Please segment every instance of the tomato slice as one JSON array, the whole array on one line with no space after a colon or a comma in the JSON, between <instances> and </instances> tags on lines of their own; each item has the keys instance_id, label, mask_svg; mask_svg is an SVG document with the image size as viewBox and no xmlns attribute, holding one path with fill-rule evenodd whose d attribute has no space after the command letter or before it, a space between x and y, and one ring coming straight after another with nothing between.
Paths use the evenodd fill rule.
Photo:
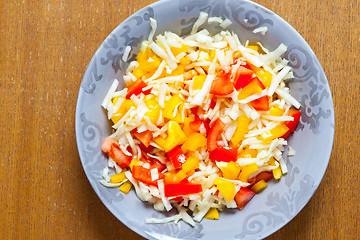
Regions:
<instances>
[{"instance_id":1,"label":"tomato slice","mask_svg":"<svg viewBox=\"0 0 360 240\"><path fill-rule=\"evenodd\" d=\"M209 133L207 139L207 147L209 152L213 151L214 150L218 147L217 144L217 140L219 135L225 126L225 125L221 120L219 117L212 125L209 131Z\"/></svg>"},{"instance_id":2,"label":"tomato slice","mask_svg":"<svg viewBox=\"0 0 360 240\"><path fill-rule=\"evenodd\" d=\"M294 117L294 120L292 121L287 121L283 123L290 129L281 137L285 139L286 139L296 128L300 119L301 113L299 110L294 109L290 109L288 115Z\"/></svg>"},{"instance_id":3,"label":"tomato slice","mask_svg":"<svg viewBox=\"0 0 360 240\"><path fill-rule=\"evenodd\" d=\"M253 71L249 70L250 69L243 67L245 66L239 66L239 67L236 74L234 81L234 86L236 90L243 88L249 84L251 80L253 75Z\"/></svg>"},{"instance_id":4,"label":"tomato slice","mask_svg":"<svg viewBox=\"0 0 360 240\"><path fill-rule=\"evenodd\" d=\"M132 157L125 154L123 152L120 148L120 147L119 143L109 137L106 137L103 142L101 147L102 151L106 153L122 168L127 166L131 163Z\"/></svg>"},{"instance_id":5,"label":"tomato slice","mask_svg":"<svg viewBox=\"0 0 360 240\"><path fill-rule=\"evenodd\" d=\"M211 160L216 161L230 162L231 161L235 162L237 159L237 153L238 149L237 148L225 147L217 147L217 148L210 152L209 157Z\"/></svg>"},{"instance_id":6,"label":"tomato slice","mask_svg":"<svg viewBox=\"0 0 360 240\"><path fill-rule=\"evenodd\" d=\"M128 87L128 90L126 95L126 99L130 99L130 98L133 94L137 95L141 93L142 92L146 95L146 94L150 94L151 90L142 91L142 89L145 87L147 87L147 84L143 81L140 79L138 79Z\"/></svg>"},{"instance_id":7,"label":"tomato slice","mask_svg":"<svg viewBox=\"0 0 360 240\"><path fill-rule=\"evenodd\" d=\"M146 146L144 147L148 147L153 136L151 131L147 130L140 133L139 133L136 128L133 132L132 132L135 137L136 138L142 143Z\"/></svg>"},{"instance_id":8,"label":"tomato slice","mask_svg":"<svg viewBox=\"0 0 360 240\"><path fill-rule=\"evenodd\" d=\"M165 197L172 197L186 195L194 194L198 193L202 191L202 186L201 184L181 183L177 183L172 184L165 184L164 187Z\"/></svg>"},{"instance_id":9,"label":"tomato slice","mask_svg":"<svg viewBox=\"0 0 360 240\"><path fill-rule=\"evenodd\" d=\"M255 193L252 191L250 189L241 187L239 191L236 194L234 198L235 202L236 202L237 206L240 210L244 208L250 200L254 197Z\"/></svg>"},{"instance_id":10,"label":"tomato slice","mask_svg":"<svg viewBox=\"0 0 360 240\"><path fill-rule=\"evenodd\" d=\"M263 97L256 99L252 101L251 100L251 105L253 106L255 110L262 111L268 111L269 109L269 96L263 96Z\"/></svg>"},{"instance_id":11,"label":"tomato slice","mask_svg":"<svg viewBox=\"0 0 360 240\"><path fill-rule=\"evenodd\" d=\"M152 180L151 174L151 170L143 167L141 166L133 166L132 174L133 178L137 179L137 180L142 182L148 185L157 186L157 181L164 178L164 176L161 172L157 173L159 174L159 179L155 180Z\"/></svg>"},{"instance_id":12,"label":"tomato slice","mask_svg":"<svg viewBox=\"0 0 360 240\"><path fill-rule=\"evenodd\" d=\"M212 83L210 90L210 93L216 95L222 96L230 94L234 91L234 86L230 76L231 74L231 70L232 68L228 66L222 66L219 72L216 76Z\"/></svg>"},{"instance_id":13,"label":"tomato slice","mask_svg":"<svg viewBox=\"0 0 360 240\"><path fill-rule=\"evenodd\" d=\"M177 146L168 152L167 151L166 155L172 163L173 165L176 169L181 168L182 164L186 162L187 160L187 159L180 146L179 145Z\"/></svg>"}]
</instances>

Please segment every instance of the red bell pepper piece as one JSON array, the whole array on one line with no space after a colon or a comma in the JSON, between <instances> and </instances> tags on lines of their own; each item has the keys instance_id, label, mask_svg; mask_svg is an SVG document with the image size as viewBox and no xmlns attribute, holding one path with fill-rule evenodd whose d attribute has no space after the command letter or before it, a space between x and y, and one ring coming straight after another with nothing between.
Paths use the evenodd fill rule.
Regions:
<instances>
[{"instance_id":1,"label":"red bell pepper piece","mask_svg":"<svg viewBox=\"0 0 360 240\"><path fill-rule=\"evenodd\" d=\"M103 152L107 153L109 157L110 157L122 168L127 166L131 163L132 157L125 154L123 152L120 148L120 147L119 143L112 139L108 137L106 137L103 142L101 148Z\"/></svg>"},{"instance_id":2,"label":"red bell pepper piece","mask_svg":"<svg viewBox=\"0 0 360 240\"><path fill-rule=\"evenodd\" d=\"M217 148L210 152L209 158L214 161L220 161L227 162L234 161L234 163L237 159L237 148L225 147L217 147Z\"/></svg>"},{"instance_id":3,"label":"red bell pepper piece","mask_svg":"<svg viewBox=\"0 0 360 240\"><path fill-rule=\"evenodd\" d=\"M137 95L143 92L145 95L150 94L151 90L149 91L150 90L143 91L142 89L148 86L147 85L144 81L143 81L140 79L138 79L128 87L128 90L126 95L126 99L130 99L130 98L133 94Z\"/></svg>"},{"instance_id":4,"label":"red bell pepper piece","mask_svg":"<svg viewBox=\"0 0 360 240\"><path fill-rule=\"evenodd\" d=\"M178 145L170 151L166 153L166 155L170 160L175 168L176 169L181 168L182 164L186 162L187 160L187 159L180 146Z\"/></svg>"},{"instance_id":5,"label":"red bell pepper piece","mask_svg":"<svg viewBox=\"0 0 360 240\"><path fill-rule=\"evenodd\" d=\"M201 128L204 128L206 132L206 134L209 130L209 125L206 121L200 120L195 120L189 123L191 129L196 132L200 132Z\"/></svg>"},{"instance_id":6,"label":"red bell pepper piece","mask_svg":"<svg viewBox=\"0 0 360 240\"><path fill-rule=\"evenodd\" d=\"M248 69L243 66L239 66L239 67L236 74L234 81L234 86L236 90L243 88L249 84L251 80L253 75L253 71Z\"/></svg>"},{"instance_id":7,"label":"red bell pepper piece","mask_svg":"<svg viewBox=\"0 0 360 240\"><path fill-rule=\"evenodd\" d=\"M151 177L151 170L143 167L141 166L133 166L132 174L133 178L144 183L145 184L150 185L157 186L157 181L164 178L164 174L160 173L162 172L157 173L159 174L159 179L153 181Z\"/></svg>"},{"instance_id":8,"label":"red bell pepper piece","mask_svg":"<svg viewBox=\"0 0 360 240\"><path fill-rule=\"evenodd\" d=\"M172 197L186 195L194 194L199 193L202 191L202 186L201 184L181 183L178 183L174 184L165 184L164 187L165 197Z\"/></svg>"},{"instance_id":9,"label":"red bell pepper piece","mask_svg":"<svg viewBox=\"0 0 360 240\"><path fill-rule=\"evenodd\" d=\"M133 132L132 132L135 137L142 143L147 147L148 147L153 136L151 131L147 130L140 133L139 134L136 128Z\"/></svg>"},{"instance_id":10,"label":"red bell pepper piece","mask_svg":"<svg viewBox=\"0 0 360 240\"><path fill-rule=\"evenodd\" d=\"M209 152L213 151L214 150L218 147L217 144L217 140L219 135L225 126L225 125L221 120L219 117L212 125L209 131L209 133L207 139L207 147Z\"/></svg>"},{"instance_id":11,"label":"red bell pepper piece","mask_svg":"<svg viewBox=\"0 0 360 240\"><path fill-rule=\"evenodd\" d=\"M210 93L212 94L221 96L231 94L234 90L234 86L230 76L231 74L231 67L227 66L223 66L218 73L213 81L210 89Z\"/></svg>"},{"instance_id":12,"label":"red bell pepper piece","mask_svg":"<svg viewBox=\"0 0 360 240\"><path fill-rule=\"evenodd\" d=\"M290 109L288 115L294 117L294 120L292 121L285 121L284 124L290 129L281 137L285 139L296 129L296 128L298 124L301 114L302 113L298 110L294 109Z\"/></svg>"},{"instance_id":13,"label":"red bell pepper piece","mask_svg":"<svg viewBox=\"0 0 360 240\"><path fill-rule=\"evenodd\" d=\"M240 210L244 208L250 200L254 197L255 193L252 191L250 189L241 187L239 191L236 194L234 198L235 202L236 202L237 206Z\"/></svg>"}]
</instances>

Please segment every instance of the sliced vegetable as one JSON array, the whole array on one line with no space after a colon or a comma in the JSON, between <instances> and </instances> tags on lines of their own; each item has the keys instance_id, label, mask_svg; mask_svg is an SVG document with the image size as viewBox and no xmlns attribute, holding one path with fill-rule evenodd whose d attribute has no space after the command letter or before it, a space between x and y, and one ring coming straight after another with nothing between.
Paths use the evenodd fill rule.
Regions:
<instances>
[{"instance_id":1,"label":"sliced vegetable","mask_svg":"<svg viewBox=\"0 0 360 240\"><path fill-rule=\"evenodd\" d=\"M252 163L252 164L245 165L242 169L240 174L238 178L239 180L243 182L247 182L250 175L255 172L259 170L259 169L256 163Z\"/></svg>"},{"instance_id":2,"label":"sliced vegetable","mask_svg":"<svg viewBox=\"0 0 360 240\"><path fill-rule=\"evenodd\" d=\"M263 190L268 186L268 182L267 184L264 180L262 180L256 183L250 188L253 192L258 193Z\"/></svg>"},{"instance_id":3,"label":"sliced vegetable","mask_svg":"<svg viewBox=\"0 0 360 240\"><path fill-rule=\"evenodd\" d=\"M225 162L236 161L237 159L237 148L227 147L217 147L217 148L210 152L209 158L214 161L221 161Z\"/></svg>"},{"instance_id":4,"label":"sliced vegetable","mask_svg":"<svg viewBox=\"0 0 360 240\"><path fill-rule=\"evenodd\" d=\"M133 178L146 184L154 186L157 186L157 181L164 178L164 175L160 172L158 173L159 177L158 179L154 180L152 180L151 173L150 169L145 168L142 166L133 166L132 174Z\"/></svg>"},{"instance_id":5,"label":"sliced vegetable","mask_svg":"<svg viewBox=\"0 0 360 240\"><path fill-rule=\"evenodd\" d=\"M213 183L219 191L229 203L234 197L235 195L235 185L231 182L227 180L220 178L215 178Z\"/></svg>"},{"instance_id":6,"label":"sliced vegetable","mask_svg":"<svg viewBox=\"0 0 360 240\"><path fill-rule=\"evenodd\" d=\"M248 118L244 115L239 117L238 116L237 123L237 128L235 132L230 141L235 147L239 146L240 142L241 142L245 135L248 131L249 123L250 122Z\"/></svg>"},{"instance_id":7,"label":"sliced vegetable","mask_svg":"<svg viewBox=\"0 0 360 240\"><path fill-rule=\"evenodd\" d=\"M218 147L217 144L217 140L221 132L225 126L225 124L218 118L213 124L210 129L209 132L207 139L207 143L208 151L210 152L214 150Z\"/></svg>"},{"instance_id":8,"label":"sliced vegetable","mask_svg":"<svg viewBox=\"0 0 360 240\"><path fill-rule=\"evenodd\" d=\"M122 172L111 176L110 181L112 183L120 183L127 179L125 175L125 171L122 171Z\"/></svg>"},{"instance_id":9,"label":"sliced vegetable","mask_svg":"<svg viewBox=\"0 0 360 240\"><path fill-rule=\"evenodd\" d=\"M292 121L287 121L283 123L288 127L289 130L281 137L285 139L296 129L296 128L300 119L301 113L301 112L295 109L290 109L288 113L288 115L293 117L295 119Z\"/></svg>"},{"instance_id":10,"label":"sliced vegetable","mask_svg":"<svg viewBox=\"0 0 360 240\"><path fill-rule=\"evenodd\" d=\"M153 136L151 131L147 130L140 133L139 133L136 128L133 132L132 132L135 137L143 144L147 147L148 147Z\"/></svg>"},{"instance_id":11,"label":"sliced vegetable","mask_svg":"<svg viewBox=\"0 0 360 240\"><path fill-rule=\"evenodd\" d=\"M180 146L179 145L177 146L168 152L167 151L166 155L172 163L175 168L176 169L180 168L187 160L187 159Z\"/></svg>"},{"instance_id":12,"label":"sliced vegetable","mask_svg":"<svg viewBox=\"0 0 360 240\"><path fill-rule=\"evenodd\" d=\"M164 187L165 197L171 197L187 195L194 194L202 192L202 185L200 184L182 183L178 183L176 184L164 184Z\"/></svg>"},{"instance_id":13,"label":"sliced vegetable","mask_svg":"<svg viewBox=\"0 0 360 240\"><path fill-rule=\"evenodd\" d=\"M145 93L142 89L148 86L147 85L144 81L143 81L140 79L138 79L128 87L128 90L126 95L126 99L130 99L130 98L133 94L137 95L141 93L142 91L144 94L148 94L151 92L145 91Z\"/></svg>"},{"instance_id":14,"label":"sliced vegetable","mask_svg":"<svg viewBox=\"0 0 360 240\"><path fill-rule=\"evenodd\" d=\"M245 66L239 66L238 70L237 71L234 83L234 86L236 90L239 90L243 88L249 84L251 80L254 73L250 70L249 69L244 67Z\"/></svg>"},{"instance_id":15,"label":"sliced vegetable","mask_svg":"<svg viewBox=\"0 0 360 240\"><path fill-rule=\"evenodd\" d=\"M284 135L289 131L289 128L283 123L284 124L280 124L262 134L261 136L264 141L270 141L276 138L282 137Z\"/></svg>"},{"instance_id":16,"label":"sliced vegetable","mask_svg":"<svg viewBox=\"0 0 360 240\"><path fill-rule=\"evenodd\" d=\"M209 125L206 121L200 120L195 120L189 123L190 127L193 131L198 132L205 134L209 131Z\"/></svg>"},{"instance_id":17,"label":"sliced vegetable","mask_svg":"<svg viewBox=\"0 0 360 240\"><path fill-rule=\"evenodd\" d=\"M254 197L255 193L251 190L250 189L241 187L239 191L236 193L235 198L234 198L238 208L241 210L245 207L250 200Z\"/></svg>"},{"instance_id":18,"label":"sliced vegetable","mask_svg":"<svg viewBox=\"0 0 360 240\"><path fill-rule=\"evenodd\" d=\"M125 167L129 165L132 159L132 156L129 156L123 153L123 152L120 148L120 147L119 143L109 137L106 137L102 144L101 148L103 152L107 153L121 168Z\"/></svg>"},{"instance_id":19,"label":"sliced vegetable","mask_svg":"<svg viewBox=\"0 0 360 240\"><path fill-rule=\"evenodd\" d=\"M199 133L195 132L190 135L189 135L187 139L182 146L182 150L187 151L195 151L199 148L207 145L207 140L205 136Z\"/></svg>"},{"instance_id":20,"label":"sliced vegetable","mask_svg":"<svg viewBox=\"0 0 360 240\"><path fill-rule=\"evenodd\" d=\"M218 210L215 208L210 208L209 210L204 217L206 219L215 220L219 220L219 215L220 215Z\"/></svg>"},{"instance_id":21,"label":"sliced vegetable","mask_svg":"<svg viewBox=\"0 0 360 240\"><path fill-rule=\"evenodd\" d=\"M124 183L119 187L120 190L126 194L129 192L132 186L132 184L128 181Z\"/></svg>"},{"instance_id":22,"label":"sliced vegetable","mask_svg":"<svg viewBox=\"0 0 360 240\"><path fill-rule=\"evenodd\" d=\"M231 73L231 67L222 66L219 72L216 76L212 83L210 90L210 93L216 95L222 96L230 94L234 91L234 87L233 82L232 82L230 77Z\"/></svg>"},{"instance_id":23,"label":"sliced vegetable","mask_svg":"<svg viewBox=\"0 0 360 240\"><path fill-rule=\"evenodd\" d=\"M231 161L226 164L226 166L222 167L221 166L219 167L223 174L223 177L227 179L233 180L237 179L238 176L241 170L240 165L235 162Z\"/></svg>"},{"instance_id":24,"label":"sliced vegetable","mask_svg":"<svg viewBox=\"0 0 360 240\"><path fill-rule=\"evenodd\" d=\"M173 121L169 121L168 124L168 136L165 141L164 146L165 153L171 150L178 145L179 145L183 144L186 140L187 139L185 134L182 130L180 126L177 122Z\"/></svg>"}]
</instances>

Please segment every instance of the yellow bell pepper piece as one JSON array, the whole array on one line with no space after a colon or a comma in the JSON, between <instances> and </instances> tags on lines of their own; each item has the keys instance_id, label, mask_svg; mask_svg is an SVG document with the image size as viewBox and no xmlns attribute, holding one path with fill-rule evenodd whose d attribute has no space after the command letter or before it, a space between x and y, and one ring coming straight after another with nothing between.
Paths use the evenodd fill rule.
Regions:
<instances>
[{"instance_id":1,"label":"yellow bell pepper piece","mask_svg":"<svg viewBox=\"0 0 360 240\"><path fill-rule=\"evenodd\" d=\"M232 144L236 147L238 147L244 136L248 131L249 121L249 120L246 116L242 115L244 116L240 116L237 120L237 128L234 134L230 140Z\"/></svg>"},{"instance_id":2,"label":"yellow bell pepper piece","mask_svg":"<svg viewBox=\"0 0 360 240\"><path fill-rule=\"evenodd\" d=\"M132 159L129 165L129 166L132 172L134 166L139 166L141 161L136 159Z\"/></svg>"},{"instance_id":3,"label":"yellow bell pepper piece","mask_svg":"<svg viewBox=\"0 0 360 240\"><path fill-rule=\"evenodd\" d=\"M166 140L167 139L160 136L159 136L157 137L156 137L152 139L158 146L162 148L163 151L165 148Z\"/></svg>"},{"instance_id":4,"label":"yellow bell pepper piece","mask_svg":"<svg viewBox=\"0 0 360 240\"><path fill-rule=\"evenodd\" d=\"M186 152L190 150L191 151L195 151L200 147L206 146L207 144L207 139L205 136L200 133L194 132L189 136L182 146L182 150Z\"/></svg>"},{"instance_id":5,"label":"yellow bell pepper piece","mask_svg":"<svg viewBox=\"0 0 360 240\"><path fill-rule=\"evenodd\" d=\"M266 132L261 135L262 139L265 141L270 141L276 138L278 138L284 135L289 129L285 124L280 124Z\"/></svg>"},{"instance_id":6,"label":"yellow bell pepper piece","mask_svg":"<svg viewBox=\"0 0 360 240\"><path fill-rule=\"evenodd\" d=\"M272 170L272 171L274 178L274 179L279 180L280 179L282 175L282 171L281 171L280 167L278 167Z\"/></svg>"},{"instance_id":7,"label":"yellow bell pepper piece","mask_svg":"<svg viewBox=\"0 0 360 240\"><path fill-rule=\"evenodd\" d=\"M235 195L235 185L231 182L227 180L220 178L215 178L213 182L213 183L219 191L224 197L229 203L234 197Z\"/></svg>"},{"instance_id":8,"label":"yellow bell pepper piece","mask_svg":"<svg viewBox=\"0 0 360 240\"><path fill-rule=\"evenodd\" d=\"M227 163L226 167L219 167L223 174L223 177L227 179L233 180L237 179L238 176L241 170L240 165L235 162L230 162L228 163Z\"/></svg>"},{"instance_id":9,"label":"yellow bell pepper piece","mask_svg":"<svg viewBox=\"0 0 360 240\"><path fill-rule=\"evenodd\" d=\"M220 215L218 210L216 209L218 208L210 208L209 210L204 217L206 219L215 220L219 220L219 215Z\"/></svg>"},{"instance_id":10,"label":"yellow bell pepper piece","mask_svg":"<svg viewBox=\"0 0 360 240\"><path fill-rule=\"evenodd\" d=\"M155 96L153 95L149 95L149 97L146 97L146 99L144 101L146 105L149 110L145 115L145 116L149 117L150 121L154 124L158 121L160 114L161 108Z\"/></svg>"},{"instance_id":11,"label":"yellow bell pepper piece","mask_svg":"<svg viewBox=\"0 0 360 240\"><path fill-rule=\"evenodd\" d=\"M257 52L259 51L259 47L255 45L248 45L247 48L251 49Z\"/></svg>"},{"instance_id":12,"label":"yellow bell pepper piece","mask_svg":"<svg viewBox=\"0 0 360 240\"><path fill-rule=\"evenodd\" d=\"M166 101L165 102L164 108L163 111L163 117L167 119L173 120L181 123L182 121L182 117L181 112L184 104L184 100L181 98L180 98L179 94L175 94ZM176 115L174 116L173 114L176 108L177 108Z\"/></svg>"},{"instance_id":13,"label":"yellow bell pepper piece","mask_svg":"<svg viewBox=\"0 0 360 240\"><path fill-rule=\"evenodd\" d=\"M193 89L196 90L200 90L202 87L204 83L207 76L208 75L202 74L201 75L195 76L193 80Z\"/></svg>"},{"instance_id":14,"label":"yellow bell pepper piece","mask_svg":"<svg viewBox=\"0 0 360 240\"><path fill-rule=\"evenodd\" d=\"M258 193L263 190L268 186L268 182L267 184L264 180L261 180L255 184L250 188L253 192Z\"/></svg>"},{"instance_id":15,"label":"yellow bell pepper piece","mask_svg":"<svg viewBox=\"0 0 360 240\"><path fill-rule=\"evenodd\" d=\"M253 82L252 82L239 91L238 95L238 99L241 100L245 99L255 94L261 93L262 91L261 87L257 84Z\"/></svg>"},{"instance_id":16,"label":"yellow bell pepper piece","mask_svg":"<svg viewBox=\"0 0 360 240\"><path fill-rule=\"evenodd\" d=\"M256 150L254 149L244 148L246 149L241 150L238 155L239 158L253 158L257 157L257 153L258 154Z\"/></svg>"},{"instance_id":17,"label":"yellow bell pepper piece","mask_svg":"<svg viewBox=\"0 0 360 240\"><path fill-rule=\"evenodd\" d=\"M266 88L269 88L271 84L273 77L273 76L269 71L261 70L259 72L258 70L255 74L262 82Z\"/></svg>"},{"instance_id":18,"label":"yellow bell pepper piece","mask_svg":"<svg viewBox=\"0 0 360 240\"><path fill-rule=\"evenodd\" d=\"M122 171L122 172L111 176L110 181L112 183L120 183L125 180L127 179L125 175L125 171Z\"/></svg>"},{"instance_id":19,"label":"yellow bell pepper piece","mask_svg":"<svg viewBox=\"0 0 360 240\"><path fill-rule=\"evenodd\" d=\"M120 190L126 194L129 192L132 186L132 184L128 181L124 183L119 187Z\"/></svg>"},{"instance_id":20,"label":"yellow bell pepper piece","mask_svg":"<svg viewBox=\"0 0 360 240\"><path fill-rule=\"evenodd\" d=\"M164 144L164 151L167 152L171 150L178 145L183 144L186 140L187 139L185 134L182 130L180 126L177 122L173 121L169 121L168 124L168 128L167 133L168 131L168 136Z\"/></svg>"},{"instance_id":21,"label":"yellow bell pepper piece","mask_svg":"<svg viewBox=\"0 0 360 240\"><path fill-rule=\"evenodd\" d=\"M149 46L149 43L150 42L146 41L142 43L141 48L137 56L137 61L139 65L133 72L133 75L138 78L145 74L149 72L153 73L151 75L157 70L162 61L151 49Z\"/></svg>"},{"instance_id":22,"label":"yellow bell pepper piece","mask_svg":"<svg viewBox=\"0 0 360 240\"><path fill-rule=\"evenodd\" d=\"M275 164L275 160L276 161L274 157L271 157L266 163L271 166L276 166Z\"/></svg>"},{"instance_id":23,"label":"yellow bell pepper piece","mask_svg":"<svg viewBox=\"0 0 360 240\"><path fill-rule=\"evenodd\" d=\"M176 47L170 47L170 48L172 52L175 57L181 53L183 53L181 52L187 53L187 51L189 47L188 45L182 44L182 46L180 48Z\"/></svg>"},{"instance_id":24,"label":"yellow bell pepper piece","mask_svg":"<svg viewBox=\"0 0 360 240\"><path fill-rule=\"evenodd\" d=\"M135 107L136 106L134 102L133 101L129 99L125 99L120 106L118 110L111 118L114 124L118 122L128 111L131 107ZM115 105L119 98L114 98L113 102Z\"/></svg>"},{"instance_id":25,"label":"yellow bell pepper piece","mask_svg":"<svg viewBox=\"0 0 360 240\"><path fill-rule=\"evenodd\" d=\"M181 170L176 173L175 177L175 181L179 182L186 178L187 177L187 173L198 168L199 168L199 160L197 157L191 156L190 156L187 161L183 164Z\"/></svg>"},{"instance_id":26,"label":"yellow bell pepper piece","mask_svg":"<svg viewBox=\"0 0 360 240\"><path fill-rule=\"evenodd\" d=\"M284 114L285 110L277 107L273 107L272 109L271 107L269 114L272 116L282 116Z\"/></svg>"},{"instance_id":27,"label":"yellow bell pepper piece","mask_svg":"<svg viewBox=\"0 0 360 240\"><path fill-rule=\"evenodd\" d=\"M164 176L164 182L167 183L177 183L179 182L176 177L177 173L174 171L169 171L165 173ZM185 175L184 179L186 177Z\"/></svg>"},{"instance_id":28,"label":"yellow bell pepper piece","mask_svg":"<svg viewBox=\"0 0 360 240\"><path fill-rule=\"evenodd\" d=\"M190 122L194 121L194 119L189 117L185 117L184 121L183 130L183 131L188 138L192 133L193 133L195 132L191 129L190 124Z\"/></svg>"},{"instance_id":29,"label":"yellow bell pepper piece","mask_svg":"<svg viewBox=\"0 0 360 240\"><path fill-rule=\"evenodd\" d=\"M259 169L256 163L251 163L253 164L249 164L242 167L242 170L240 174L239 175L238 179L243 182L247 182L248 179L251 174L259 170Z\"/></svg>"}]
</instances>

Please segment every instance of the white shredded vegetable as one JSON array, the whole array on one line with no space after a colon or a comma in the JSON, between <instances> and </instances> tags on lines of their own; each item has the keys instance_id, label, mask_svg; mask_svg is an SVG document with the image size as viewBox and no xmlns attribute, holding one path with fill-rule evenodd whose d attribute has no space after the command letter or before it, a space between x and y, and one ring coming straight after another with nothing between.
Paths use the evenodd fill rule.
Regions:
<instances>
[{"instance_id":1,"label":"white shredded vegetable","mask_svg":"<svg viewBox=\"0 0 360 240\"><path fill-rule=\"evenodd\" d=\"M102 150L110 156L106 167L102 170L100 183L106 187L119 187L124 183L131 184L138 198L142 201L151 203L157 212L175 210L178 214L162 218L146 218L145 223L159 224L173 221L181 229L180 220L192 226L208 217L209 210L222 212L224 208L235 208L243 203L235 195L243 188L250 189L259 173L266 172L271 175L274 169L281 169L282 174L287 174L286 158L282 155L288 148L287 155L293 156L295 151L284 137L290 129L288 122L300 120L292 112L302 106L290 93L286 80L294 77L288 60L282 57L287 50L285 45L281 44L275 49L268 49L260 42L249 42L241 43L237 34L225 29L233 23L228 19L210 15L202 11L188 36L181 36L169 31L155 36L157 25L156 19L150 18L151 31L146 41L141 44L141 48L135 60L130 62L123 77L126 88L118 91L119 81L115 79L107 92L101 105L107 110L107 116L113 123L113 133L103 142ZM212 35L207 29L201 29L208 24L217 24L224 29ZM119 183L112 183L112 173L122 173L124 170L126 179ZM132 47L126 46L121 60L127 62ZM264 25L253 30L254 33L265 34L268 29ZM183 185L183 179L189 183Z\"/></svg>"}]
</instances>

